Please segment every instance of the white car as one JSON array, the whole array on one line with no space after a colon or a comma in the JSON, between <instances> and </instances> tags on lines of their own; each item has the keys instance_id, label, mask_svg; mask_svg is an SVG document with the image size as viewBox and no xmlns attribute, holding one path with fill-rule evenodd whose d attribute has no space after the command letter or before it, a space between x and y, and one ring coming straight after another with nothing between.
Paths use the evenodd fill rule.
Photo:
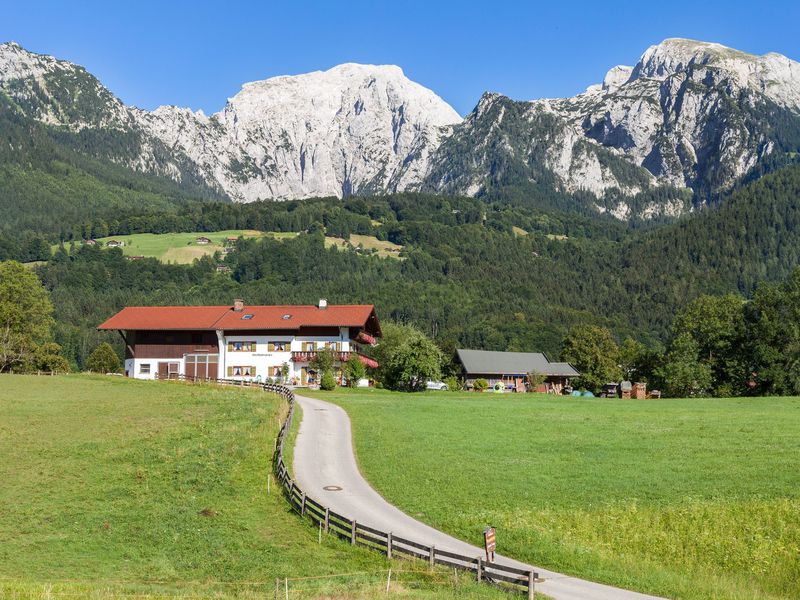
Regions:
<instances>
[{"instance_id":1,"label":"white car","mask_svg":"<svg viewBox=\"0 0 800 600\"><path fill-rule=\"evenodd\" d=\"M435 381L429 380L426 384L426 390L448 391L448 386L446 383L439 381Z\"/></svg>"}]
</instances>

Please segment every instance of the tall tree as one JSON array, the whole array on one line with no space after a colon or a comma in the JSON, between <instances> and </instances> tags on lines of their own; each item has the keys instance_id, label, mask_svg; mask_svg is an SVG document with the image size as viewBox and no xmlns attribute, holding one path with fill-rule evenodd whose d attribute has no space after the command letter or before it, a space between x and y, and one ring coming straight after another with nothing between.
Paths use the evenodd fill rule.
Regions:
<instances>
[{"instance_id":1,"label":"tall tree","mask_svg":"<svg viewBox=\"0 0 800 600\"><path fill-rule=\"evenodd\" d=\"M697 359L709 367L712 379L711 388L714 395L721 396L741 395L747 390L746 383L750 373L750 354L744 314L745 299L733 294L721 296L703 295L691 302L678 313L672 328L672 334L675 339L684 334L691 336L698 346L698 355Z\"/></svg>"},{"instance_id":2,"label":"tall tree","mask_svg":"<svg viewBox=\"0 0 800 600\"><path fill-rule=\"evenodd\" d=\"M664 390L667 395L675 397L690 397L707 395L712 385L712 372L710 367L706 362L699 360L699 345L689 333L683 332L673 342L665 358L665 362L658 372L664 383Z\"/></svg>"},{"instance_id":3,"label":"tall tree","mask_svg":"<svg viewBox=\"0 0 800 600\"><path fill-rule=\"evenodd\" d=\"M440 378L443 355L440 349L418 329L412 326L387 323L382 326L383 335L381 343L376 347L376 355L379 365L379 378L384 385L391 389L410 391L420 391L425 389L427 380Z\"/></svg>"},{"instance_id":4,"label":"tall tree","mask_svg":"<svg viewBox=\"0 0 800 600\"><path fill-rule=\"evenodd\" d=\"M35 274L29 269L15 261L0 262L0 372L29 368L35 358L38 346L49 341L51 337L53 307L48 294Z\"/></svg>"},{"instance_id":5,"label":"tall tree","mask_svg":"<svg viewBox=\"0 0 800 600\"><path fill-rule=\"evenodd\" d=\"M762 393L775 394L800 394L800 268L785 283L778 285L768 285L760 287L748 309L748 319L751 323L754 356L756 361L755 378Z\"/></svg>"},{"instance_id":6,"label":"tall tree","mask_svg":"<svg viewBox=\"0 0 800 600\"><path fill-rule=\"evenodd\" d=\"M561 358L576 367L581 374L580 378L576 379L576 385L596 391L604 384L610 381L618 381L622 374L619 365L619 349L610 331L604 327L594 326L577 326L572 328L563 343Z\"/></svg>"}]
</instances>

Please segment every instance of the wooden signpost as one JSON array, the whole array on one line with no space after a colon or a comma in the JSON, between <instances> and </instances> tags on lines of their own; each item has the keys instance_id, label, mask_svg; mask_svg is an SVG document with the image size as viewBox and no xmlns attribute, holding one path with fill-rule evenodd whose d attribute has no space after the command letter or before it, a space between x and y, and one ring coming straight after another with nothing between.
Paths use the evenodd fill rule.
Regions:
<instances>
[{"instance_id":1,"label":"wooden signpost","mask_svg":"<svg viewBox=\"0 0 800 600\"><path fill-rule=\"evenodd\" d=\"M484 540L485 544L486 558L487 562L492 562L494 561L496 545L496 529L493 527L487 527L484 531Z\"/></svg>"}]
</instances>

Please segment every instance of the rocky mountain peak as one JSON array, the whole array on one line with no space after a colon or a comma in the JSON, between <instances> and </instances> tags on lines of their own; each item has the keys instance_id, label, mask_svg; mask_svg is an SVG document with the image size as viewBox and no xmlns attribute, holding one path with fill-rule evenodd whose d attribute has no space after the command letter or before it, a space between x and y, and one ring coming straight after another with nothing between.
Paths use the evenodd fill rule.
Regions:
<instances>
[{"instance_id":1,"label":"rocky mountain peak","mask_svg":"<svg viewBox=\"0 0 800 600\"><path fill-rule=\"evenodd\" d=\"M764 94L780 105L800 109L800 64L778 53L771 53L761 56L747 53L724 46L720 44L679 38L671 38L650 47L644 52L632 72L629 81L641 78L663 80L675 74L686 73L700 67L706 67L718 70L742 87L746 87Z\"/></svg>"}]
</instances>

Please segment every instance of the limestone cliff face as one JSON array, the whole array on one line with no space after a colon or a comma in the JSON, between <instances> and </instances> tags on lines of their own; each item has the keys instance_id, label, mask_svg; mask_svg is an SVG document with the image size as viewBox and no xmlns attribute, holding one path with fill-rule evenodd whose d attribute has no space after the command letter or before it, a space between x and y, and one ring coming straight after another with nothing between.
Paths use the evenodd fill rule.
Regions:
<instances>
[{"instance_id":1,"label":"limestone cliff face","mask_svg":"<svg viewBox=\"0 0 800 600\"><path fill-rule=\"evenodd\" d=\"M80 66L27 51L14 43L0 44L0 90L24 116L92 138L87 151L140 171L155 173L244 202L409 191L478 195L509 186L526 193L547 190L571 194L598 211L608 211L620 218L680 213L690 207L682 199L635 201L636 195L663 187L690 189L700 201L733 185L767 158L800 151L800 64L776 53L758 57L715 44L673 38L647 49L634 66L613 66L600 83L572 98L517 101L488 92L464 120L436 94L408 79L399 67L346 64L321 72L272 78L247 84L213 116L169 105L149 112L125 105Z\"/></svg>"}]
</instances>

